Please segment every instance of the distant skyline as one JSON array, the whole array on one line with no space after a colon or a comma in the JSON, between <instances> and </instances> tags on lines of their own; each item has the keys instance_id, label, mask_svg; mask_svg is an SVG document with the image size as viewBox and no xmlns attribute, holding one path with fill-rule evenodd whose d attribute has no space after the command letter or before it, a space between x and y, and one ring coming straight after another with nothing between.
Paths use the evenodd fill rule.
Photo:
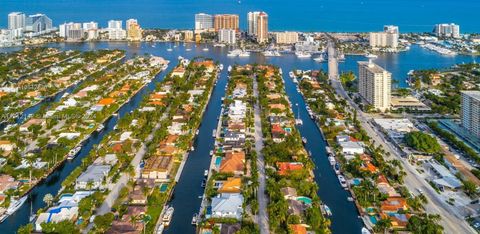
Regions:
<instances>
[{"instance_id":1,"label":"distant skyline","mask_svg":"<svg viewBox=\"0 0 480 234\"><path fill-rule=\"evenodd\" d=\"M4 29L7 25L7 13L15 11L21 11L27 14L46 13L53 21L56 26L67 21L81 22L92 21L97 21L103 28L109 19L120 19L137 18L142 27L149 28L172 28L185 29L194 27L194 14L200 12L213 14L222 13L240 14L240 25L243 31L246 27L246 15L248 11L266 11L269 15L269 26L270 30L325 31L348 32L380 31L384 24L392 24L400 26L400 32L431 32L435 23L455 23L461 25L461 32L480 32L480 25L476 19L480 5L480 1L462 0L418 0L396 1L372 0L310 0L298 1L276 0L274 5L270 0L241 0L240 4L238 0L139 0L135 1L125 0L44 0L40 1L14 0L2 0L2 6L0 10L0 27Z\"/></svg>"}]
</instances>

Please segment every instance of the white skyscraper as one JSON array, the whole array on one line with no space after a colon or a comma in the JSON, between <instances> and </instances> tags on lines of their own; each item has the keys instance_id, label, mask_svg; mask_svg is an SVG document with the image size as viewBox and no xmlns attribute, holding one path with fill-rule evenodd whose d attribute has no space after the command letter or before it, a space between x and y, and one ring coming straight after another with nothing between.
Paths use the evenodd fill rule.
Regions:
<instances>
[{"instance_id":1,"label":"white skyscraper","mask_svg":"<svg viewBox=\"0 0 480 234\"><path fill-rule=\"evenodd\" d=\"M448 37L459 38L460 36L460 26L456 24L452 23L450 24L439 24L435 25L434 30L433 30L436 36L441 37Z\"/></svg>"},{"instance_id":2,"label":"white skyscraper","mask_svg":"<svg viewBox=\"0 0 480 234\"><path fill-rule=\"evenodd\" d=\"M94 21L90 22L83 23L83 27L81 27L85 30L94 30L98 29L98 23L96 22L92 22Z\"/></svg>"},{"instance_id":3,"label":"white skyscraper","mask_svg":"<svg viewBox=\"0 0 480 234\"><path fill-rule=\"evenodd\" d=\"M260 12L249 12L247 15L247 21L248 27L247 31L248 35L252 35L250 36L256 35L257 31L257 24L258 14L259 16Z\"/></svg>"},{"instance_id":4,"label":"white skyscraper","mask_svg":"<svg viewBox=\"0 0 480 234\"><path fill-rule=\"evenodd\" d=\"M123 23L121 20L111 20L109 21L108 22L108 28L111 29L122 29Z\"/></svg>"},{"instance_id":5,"label":"white skyscraper","mask_svg":"<svg viewBox=\"0 0 480 234\"><path fill-rule=\"evenodd\" d=\"M471 133L476 136L480 138L480 91L461 91L462 102L461 111L462 122L462 126Z\"/></svg>"},{"instance_id":6,"label":"white skyscraper","mask_svg":"<svg viewBox=\"0 0 480 234\"><path fill-rule=\"evenodd\" d=\"M208 14L202 13L197 13L199 14L195 14L195 30L209 30L214 28L214 20L213 16Z\"/></svg>"},{"instance_id":7,"label":"white skyscraper","mask_svg":"<svg viewBox=\"0 0 480 234\"><path fill-rule=\"evenodd\" d=\"M232 29L220 29L218 32L218 38L219 42L224 43L231 44L235 44L236 42L236 31Z\"/></svg>"},{"instance_id":8,"label":"white skyscraper","mask_svg":"<svg viewBox=\"0 0 480 234\"><path fill-rule=\"evenodd\" d=\"M369 104L373 105L375 109L380 109L378 110L384 111L390 108L391 92L391 73L387 71L381 67L371 62L360 61L358 62L359 70L359 93Z\"/></svg>"},{"instance_id":9,"label":"white skyscraper","mask_svg":"<svg viewBox=\"0 0 480 234\"><path fill-rule=\"evenodd\" d=\"M53 24L51 19L44 14L36 14L34 15L29 15L26 19L26 25L25 30L28 31L35 33L43 33L51 31L53 28Z\"/></svg>"},{"instance_id":10,"label":"white skyscraper","mask_svg":"<svg viewBox=\"0 0 480 234\"><path fill-rule=\"evenodd\" d=\"M9 14L8 15L8 29L13 30L17 29L21 29L25 28L26 24L26 17L24 13L18 12L13 12Z\"/></svg>"},{"instance_id":11,"label":"white skyscraper","mask_svg":"<svg viewBox=\"0 0 480 234\"><path fill-rule=\"evenodd\" d=\"M84 35L84 31L81 23L75 23L71 22L69 23L65 23L59 26L59 35L64 38L71 41L77 41L83 39Z\"/></svg>"}]
</instances>

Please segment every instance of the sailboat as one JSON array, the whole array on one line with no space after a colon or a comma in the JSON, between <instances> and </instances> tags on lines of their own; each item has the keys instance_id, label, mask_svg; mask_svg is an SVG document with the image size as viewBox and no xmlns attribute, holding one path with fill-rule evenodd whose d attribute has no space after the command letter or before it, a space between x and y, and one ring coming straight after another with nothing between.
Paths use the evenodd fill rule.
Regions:
<instances>
[{"instance_id":1,"label":"sailboat","mask_svg":"<svg viewBox=\"0 0 480 234\"><path fill-rule=\"evenodd\" d=\"M173 51L172 47L171 49L171 44L170 44L168 49L166 50L169 51Z\"/></svg>"},{"instance_id":2,"label":"sailboat","mask_svg":"<svg viewBox=\"0 0 480 234\"><path fill-rule=\"evenodd\" d=\"M37 213L33 213L33 200L30 196L30 213L29 222L31 223L35 220L37 215L35 214Z\"/></svg>"}]
</instances>

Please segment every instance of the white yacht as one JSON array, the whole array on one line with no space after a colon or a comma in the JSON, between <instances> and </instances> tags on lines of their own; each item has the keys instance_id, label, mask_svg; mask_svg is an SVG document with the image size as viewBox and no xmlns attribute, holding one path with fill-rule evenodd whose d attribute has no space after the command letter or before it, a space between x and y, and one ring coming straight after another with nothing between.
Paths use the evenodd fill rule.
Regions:
<instances>
[{"instance_id":1,"label":"white yacht","mask_svg":"<svg viewBox=\"0 0 480 234\"><path fill-rule=\"evenodd\" d=\"M227 56L231 57L235 57L240 55L242 52L242 50L238 49L234 49L236 50L232 50L228 52Z\"/></svg>"},{"instance_id":2,"label":"white yacht","mask_svg":"<svg viewBox=\"0 0 480 234\"><path fill-rule=\"evenodd\" d=\"M289 73L289 77L292 78L296 77L295 76L293 72L294 71L290 71Z\"/></svg>"},{"instance_id":3,"label":"white yacht","mask_svg":"<svg viewBox=\"0 0 480 234\"><path fill-rule=\"evenodd\" d=\"M274 50L267 50L263 52L263 55L266 57L277 57L282 55L278 52L279 51Z\"/></svg>"},{"instance_id":4,"label":"white yacht","mask_svg":"<svg viewBox=\"0 0 480 234\"><path fill-rule=\"evenodd\" d=\"M250 52L246 51L243 51L237 56L242 57L249 57L250 56Z\"/></svg>"},{"instance_id":5,"label":"white yacht","mask_svg":"<svg viewBox=\"0 0 480 234\"><path fill-rule=\"evenodd\" d=\"M10 205L7 210L6 214L8 215L12 215L14 213L24 204L27 199L27 196L24 196L17 200L13 199L12 198Z\"/></svg>"},{"instance_id":6,"label":"white yacht","mask_svg":"<svg viewBox=\"0 0 480 234\"><path fill-rule=\"evenodd\" d=\"M325 62L325 58L321 55L320 56L313 59L314 61L319 62Z\"/></svg>"},{"instance_id":7,"label":"white yacht","mask_svg":"<svg viewBox=\"0 0 480 234\"><path fill-rule=\"evenodd\" d=\"M67 159L70 160L74 159L80 151L81 149L81 147L79 146L75 148L70 150L67 156Z\"/></svg>"},{"instance_id":8,"label":"white yacht","mask_svg":"<svg viewBox=\"0 0 480 234\"><path fill-rule=\"evenodd\" d=\"M298 51L299 52L295 52L295 54L297 57L298 58L310 58L311 56L311 54L306 52Z\"/></svg>"},{"instance_id":9,"label":"white yacht","mask_svg":"<svg viewBox=\"0 0 480 234\"><path fill-rule=\"evenodd\" d=\"M164 227L169 226L170 223L173 216L174 210L174 208L172 207L168 207L168 208L164 214L163 215L162 220Z\"/></svg>"},{"instance_id":10,"label":"white yacht","mask_svg":"<svg viewBox=\"0 0 480 234\"><path fill-rule=\"evenodd\" d=\"M334 157L333 156L329 156L328 158L330 163L332 166L335 165L336 161Z\"/></svg>"},{"instance_id":11,"label":"white yacht","mask_svg":"<svg viewBox=\"0 0 480 234\"><path fill-rule=\"evenodd\" d=\"M323 207L327 216L331 216L332 214L332 213L329 207L325 204L324 203Z\"/></svg>"},{"instance_id":12,"label":"white yacht","mask_svg":"<svg viewBox=\"0 0 480 234\"><path fill-rule=\"evenodd\" d=\"M342 175L338 175L338 178L340 183L343 188L346 188L347 187L347 183L345 179Z\"/></svg>"},{"instance_id":13,"label":"white yacht","mask_svg":"<svg viewBox=\"0 0 480 234\"><path fill-rule=\"evenodd\" d=\"M217 47L225 47L226 45L222 43L216 43L212 46Z\"/></svg>"},{"instance_id":14,"label":"white yacht","mask_svg":"<svg viewBox=\"0 0 480 234\"><path fill-rule=\"evenodd\" d=\"M205 51L209 51L209 48L207 47L205 47L201 50Z\"/></svg>"},{"instance_id":15,"label":"white yacht","mask_svg":"<svg viewBox=\"0 0 480 234\"><path fill-rule=\"evenodd\" d=\"M367 58L372 59L378 58L378 56L374 54L368 53L364 56Z\"/></svg>"},{"instance_id":16,"label":"white yacht","mask_svg":"<svg viewBox=\"0 0 480 234\"><path fill-rule=\"evenodd\" d=\"M192 225L196 225L197 223L197 214L195 213L192 218L192 222L191 223Z\"/></svg>"}]
</instances>

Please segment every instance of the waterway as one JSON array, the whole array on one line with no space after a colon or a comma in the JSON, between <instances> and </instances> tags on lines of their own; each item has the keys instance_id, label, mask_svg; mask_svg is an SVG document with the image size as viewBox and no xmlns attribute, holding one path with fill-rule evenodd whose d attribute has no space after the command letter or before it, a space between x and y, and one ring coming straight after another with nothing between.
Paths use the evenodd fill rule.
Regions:
<instances>
[{"instance_id":1,"label":"waterway","mask_svg":"<svg viewBox=\"0 0 480 234\"><path fill-rule=\"evenodd\" d=\"M170 204L176 208L171 225L165 232L170 233L194 233L194 228L190 223L193 214L198 212L201 200L199 196L203 195L203 189L200 185L203 177L203 171L208 168L210 160L209 152L213 147L214 140L210 134L216 125L220 110L221 98L224 94L227 74L226 68L230 65L252 63L270 63L281 67L286 76L291 69L327 69L326 64L320 64L311 59L298 59L292 54L268 58L254 52L250 57L232 58L227 56L228 48L216 48L208 46L210 51L203 51L204 45L197 46L193 44L173 43L140 43L100 42L98 43L63 43L50 45L64 50L73 49L84 51L109 48L126 50L127 59L136 54L148 53L168 59L171 63L168 70L173 69L179 55L189 59L199 56L216 59L226 67L221 73L204 115L198 136L195 141L195 149L189 156L184 169L174 192L174 197ZM301 134L308 139L307 150L311 151L316 165L315 173L321 199L330 207L333 213L332 220L332 229L334 233L357 233L362 228L353 204L347 201L347 192L341 188L335 175L327 159L324 148L324 140L312 121L308 118L301 95L295 92L295 85L285 76L287 93L293 104L299 103L300 115L305 125L299 127ZM465 56L446 57L413 45L411 50L397 54L388 54L379 56L375 61L392 72L393 78L398 80L398 86L405 86L406 73L412 69L424 69L448 66L458 63L466 63L474 61L475 57ZM88 154L94 144L99 143L105 133L111 131L117 120L113 118L108 121L104 132L98 135L93 135L91 139L82 150L75 160L64 165L33 190L32 195L34 211L45 206L42 200L46 193L56 194L59 189L64 178L77 166L81 163L81 158ZM18 227L28 222L30 207L28 201L20 210L0 225L1 233L14 233ZM162 73L151 83L120 110L119 117L137 107L142 97L154 87L168 71ZM367 59L361 56L346 56L346 61L340 64L340 71L357 71L356 61ZM0 49L0 52L12 51L19 48ZM168 53L167 49L172 47L173 51ZM192 51L185 51L188 47ZM296 114L297 108L293 108Z\"/></svg>"},{"instance_id":2,"label":"waterway","mask_svg":"<svg viewBox=\"0 0 480 234\"><path fill-rule=\"evenodd\" d=\"M400 26L402 32L431 32L434 24L454 22L461 25L462 32L480 32L480 25L477 21L480 1L464 0L410 0L406 1L364 0L304 0L300 1L276 0L273 5L271 0L138 0L134 1L126 0L45 0L40 1L24 0L2 0L0 10L0 17L5 20L0 20L0 27L6 27L7 13L15 11L22 11L27 14L44 13L51 17L55 26L65 22L81 22L98 21L102 27L106 27L107 21L113 19L126 20L130 18L137 18L142 26L148 28L194 28L194 14L200 12L213 14L226 13L239 14L241 28L246 29L246 17L248 11L266 11L269 15L269 30L331 31L340 32L352 32L381 30L384 24L395 24Z\"/></svg>"}]
</instances>

